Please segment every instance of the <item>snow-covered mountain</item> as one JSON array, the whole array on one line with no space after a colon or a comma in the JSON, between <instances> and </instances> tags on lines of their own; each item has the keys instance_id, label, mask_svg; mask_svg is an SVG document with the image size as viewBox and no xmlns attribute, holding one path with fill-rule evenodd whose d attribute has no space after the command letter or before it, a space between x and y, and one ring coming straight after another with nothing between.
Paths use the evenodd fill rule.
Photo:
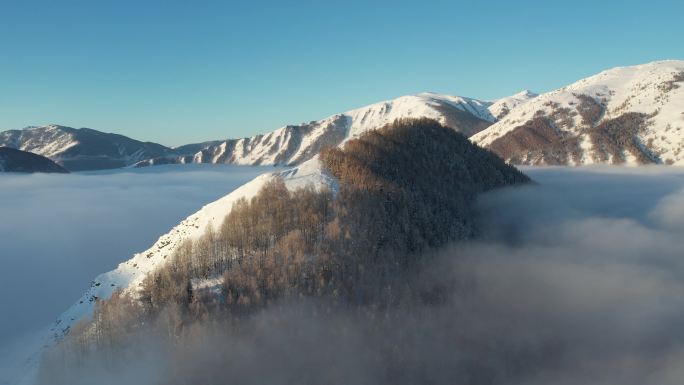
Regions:
<instances>
[{"instance_id":1,"label":"snow-covered mountain","mask_svg":"<svg viewBox=\"0 0 684 385\"><path fill-rule=\"evenodd\" d=\"M534 98L513 108L496 123L471 137L473 142L489 148L508 161L518 164L560 164L581 165L597 163L626 164L658 163L684 165L684 61L659 61L642 65L614 68Z\"/></svg>"},{"instance_id":2,"label":"snow-covered mountain","mask_svg":"<svg viewBox=\"0 0 684 385\"><path fill-rule=\"evenodd\" d=\"M44 173L68 173L68 171L47 158L36 154L7 147L0 147L0 172L12 172L33 173L37 172Z\"/></svg>"},{"instance_id":3,"label":"snow-covered mountain","mask_svg":"<svg viewBox=\"0 0 684 385\"><path fill-rule=\"evenodd\" d=\"M159 157L140 162L137 166L142 166L173 163L228 163L244 165L299 164L311 158L325 146L336 146L371 129L378 128L401 118L431 118L468 136L475 134L492 124L496 119L491 107L498 113L532 97L532 93L526 92L505 99L501 104L464 97L427 93L405 96L334 115L318 121L282 127L272 132L247 138L226 140L214 145L210 145L191 156L169 157Z\"/></svg>"},{"instance_id":4,"label":"snow-covered mountain","mask_svg":"<svg viewBox=\"0 0 684 385\"><path fill-rule=\"evenodd\" d=\"M102 132L87 128L76 129L57 125L48 125L37 127L30 127L20 130L11 130L0 132L0 145L34 153L49 158L69 170L73 171L117 168L127 166L152 157L179 155L195 152L203 144L181 146L177 149L172 149L156 143L148 142L141 142L122 135Z\"/></svg>"}]
</instances>

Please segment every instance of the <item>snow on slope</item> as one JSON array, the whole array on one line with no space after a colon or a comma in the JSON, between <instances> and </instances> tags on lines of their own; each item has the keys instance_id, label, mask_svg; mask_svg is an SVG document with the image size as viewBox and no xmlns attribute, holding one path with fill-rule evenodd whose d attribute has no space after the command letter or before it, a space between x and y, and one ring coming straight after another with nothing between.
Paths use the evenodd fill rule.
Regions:
<instances>
[{"instance_id":1,"label":"snow on slope","mask_svg":"<svg viewBox=\"0 0 684 385\"><path fill-rule=\"evenodd\" d=\"M312 158L323 146L336 146L371 129L375 129L401 118L417 118L424 117L434 119L469 136L485 128L496 120L488 108L493 103L470 98L429 93L423 93L415 95L404 96L331 116L321 120L282 127L272 132L247 138L227 140L213 146L209 146L192 156L184 156L172 158L164 157L139 162L138 166L172 163L230 163L242 165L298 164Z\"/></svg>"},{"instance_id":2,"label":"snow on slope","mask_svg":"<svg viewBox=\"0 0 684 385\"><path fill-rule=\"evenodd\" d=\"M185 241L196 239L205 233L207 229L219 227L237 199L253 197L265 183L277 177L282 177L288 188L293 189L311 184L319 189L325 186L336 192L337 188L335 179L323 171L316 157L294 168L279 172L263 174L223 197L202 207L199 211L185 219L167 233L159 238L149 249L135 255L130 259L120 264L116 269L97 276L80 299L59 317L50 328L51 340L55 341L61 339L75 323L91 314L97 299L107 299L117 289L135 293L145 276L152 271L165 263L166 259Z\"/></svg>"},{"instance_id":3,"label":"snow on slope","mask_svg":"<svg viewBox=\"0 0 684 385\"><path fill-rule=\"evenodd\" d=\"M437 120L444 124L446 123L446 113L442 108L451 107L470 114L477 118L491 123L495 120L488 108L492 103L475 99L457 96L442 95L434 93L421 93L421 94L405 96L392 100L378 103L346 112L344 115L349 117L349 134L346 139L354 138L371 129L378 128L401 118L419 118L423 117Z\"/></svg>"},{"instance_id":4,"label":"snow on slope","mask_svg":"<svg viewBox=\"0 0 684 385\"><path fill-rule=\"evenodd\" d=\"M684 165L684 61L671 60L654 62L635 66L614 68L576 82L570 85L539 96L513 109L501 120L470 138L475 142L485 147L496 148L495 142L500 138L511 140L505 136L535 117L550 118L553 129L563 138L577 138L582 155L570 160L570 164L589 164L597 162L614 162L615 156L602 157L596 154L604 152L604 148L596 148L589 132L593 128L629 113L639 113L648 115L645 127L639 130L635 138L636 146L642 148L644 155L659 163ZM584 96L590 97L602 111L596 124L587 124L580 112ZM627 164L639 163L639 158L625 149L624 157ZM528 158L520 163L549 163L539 158Z\"/></svg>"},{"instance_id":5,"label":"snow on slope","mask_svg":"<svg viewBox=\"0 0 684 385\"><path fill-rule=\"evenodd\" d=\"M72 132L61 130L59 125L48 125L40 127L34 126L27 127L22 130L12 130L0 132L0 143L6 146L38 154L50 158L54 157L65 152L78 144L78 140L74 136Z\"/></svg>"}]
</instances>

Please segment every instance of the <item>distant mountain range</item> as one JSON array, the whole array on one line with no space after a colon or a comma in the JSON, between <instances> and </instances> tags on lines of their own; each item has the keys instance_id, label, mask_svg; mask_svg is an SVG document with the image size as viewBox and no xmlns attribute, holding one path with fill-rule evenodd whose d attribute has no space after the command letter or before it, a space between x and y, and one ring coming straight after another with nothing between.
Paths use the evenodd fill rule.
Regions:
<instances>
[{"instance_id":1,"label":"distant mountain range","mask_svg":"<svg viewBox=\"0 0 684 385\"><path fill-rule=\"evenodd\" d=\"M282 127L272 132L245 138L212 141L185 145L173 148L150 142L141 142L121 135L106 133L87 128L76 129L57 125L51 125L0 132L0 145L15 148L45 156L72 171L118 168L134 165L141 166L174 163L225 163L245 165L295 165L310 159L326 146L335 146L370 129L377 128L401 118L431 118L468 136L484 130L512 108L537 95L526 91L493 103L470 98L429 93L406 96L334 115L321 120Z\"/></svg>"},{"instance_id":2,"label":"distant mountain range","mask_svg":"<svg viewBox=\"0 0 684 385\"><path fill-rule=\"evenodd\" d=\"M0 172L13 172L32 173L36 172L45 173L68 173L67 170L45 157L29 152L19 150L7 147L0 147Z\"/></svg>"},{"instance_id":3,"label":"distant mountain range","mask_svg":"<svg viewBox=\"0 0 684 385\"><path fill-rule=\"evenodd\" d=\"M138 141L122 135L102 132L87 128L78 129L56 125L49 125L38 127L29 127L19 130L11 130L0 132L0 145L34 153L49 158L58 164L71 171L106 169L125 167L146 159L164 156L177 156L195 153L204 147L216 143L212 142L185 145L174 149L155 143Z\"/></svg>"},{"instance_id":4,"label":"distant mountain range","mask_svg":"<svg viewBox=\"0 0 684 385\"><path fill-rule=\"evenodd\" d=\"M536 95L527 91L495 102L490 102L469 98L428 93L406 96L335 115L321 120L282 127L272 132L239 139L220 140L189 144L173 148L150 142L141 142L122 135L106 133L87 128L78 129L56 125L41 126L0 132L0 145L32 152L49 158L68 169L74 171L116 168L134 165L141 166L174 163L226 163L246 165L295 165L310 159L325 146L335 146L370 129L380 127L401 118L432 118L468 136L487 128L510 109Z\"/></svg>"},{"instance_id":5,"label":"distant mountain range","mask_svg":"<svg viewBox=\"0 0 684 385\"><path fill-rule=\"evenodd\" d=\"M226 163L246 165L268 165L275 164L296 165L312 158L325 146L337 146L371 129L378 128L401 118L428 118L433 119L463 134L468 137L485 129L498 120L496 116L503 116L512 108L536 96L533 92L524 91L518 94L493 102L464 97L425 93L400 97L331 116L321 120L282 127L272 132L247 138L226 140L207 147L192 155L173 157L160 157L139 162L136 166L141 166L172 163Z\"/></svg>"},{"instance_id":6,"label":"distant mountain range","mask_svg":"<svg viewBox=\"0 0 684 385\"><path fill-rule=\"evenodd\" d=\"M77 129L55 125L0 132L0 146L11 147L45 156L71 171L166 164L217 163L248 165L296 165L312 158L325 146L337 146L371 129L378 128L401 118L431 118L467 136L475 143L493 151L510 163L533 165L582 165L598 163L617 164L684 164L684 61L660 61L637 66L615 68L581 80L562 88L540 95L526 91L491 102L465 97L427 93L405 96L337 114L320 120L282 127L268 133L245 138L211 141L170 148L156 143L137 141L121 135L104 133L86 128Z\"/></svg>"}]
</instances>

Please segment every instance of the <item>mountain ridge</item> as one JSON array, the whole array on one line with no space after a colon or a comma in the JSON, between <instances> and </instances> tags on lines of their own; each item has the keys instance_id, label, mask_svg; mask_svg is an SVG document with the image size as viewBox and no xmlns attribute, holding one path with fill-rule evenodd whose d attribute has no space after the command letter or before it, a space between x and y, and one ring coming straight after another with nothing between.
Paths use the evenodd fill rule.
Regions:
<instances>
[{"instance_id":1,"label":"mountain ridge","mask_svg":"<svg viewBox=\"0 0 684 385\"><path fill-rule=\"evenodd\" d=\"M470 136L484 129L497 120L489 108L494 105L501 109L500 104L467 97L446 95L428 92L402 96L397 98L379 102L333 115L319 120L301 124L284 126L268 133L237 139L229 139L213 146L209 146L191 156L153 158L136 163L136 167L174 163L226 163L244 165L268 165L273 164L296 165L309 159L326 146L336 146L358 136L371 129L378 128L402 118L428 118L433 119L465 135ZM512 96L509 103L520 102L526 98L532 98L535 94L528 92L525 97L521 93L517 94L517 99Z\"/></svg>"},{"instance_id":2,"label":"mountain ridge","mask_svg":"<svg viewBox=\"0 0 684 385\"><path fill-rule=\"evenodd\" d=\"M552 91L538 95L528 90L492 101L426 92L383 101L306 123L283 126L273 131L248 137L197 143L170 148L150 142L141 142L126 138L136 145L130 146L110 143L107 151L92 151L72 137L75 129L55 125L0 132L0 144L37 153L48 157L69 169L92 169L131 166L140 167L159 164L220 163L243 165L295 165L310 159L324 146L336 146L370 129L377 128L401 118L427 118L434 119L468 136L476 143L490 149L514 164L543 165L565 164L578 165L601 163L624 164L684 164L684 89L680 85L684 79L684 60L665 60L637 65L612 68ZM36 139L23 140L20 134L42 129ZM120 142L125 137L81 129L91 134L116 137ZM67 135L54 135L54 130L68 130Z\"/></svg>"},{"instance_id":3,"label":"mountain ridge","mask_svg":"<svg viewBox=\"0 0 684 385\"><path fill-rule=\"evenodd\" d=\"M514 108L499 121L470 138L476 143L492 150L506 160L515 164L538 165L583 165L599 163L634 165L643 164L684 164L684 60L664 60L633 66L616 67L577 81L571 84L538 96L529 102Z\"/></svg>"},{"instance_id":4,"label":"mountain ridge","mask_svg":"<svg viewBox=\"0 0 684 385\"><path fill-rule=\"evenodd\" d=\"M139 141L120 134L103 132L89 128L75 128L53 124L42 126L29 126L19 130L9 130L0 132L0 145L34 153L48 158L65 168L72 171L97 170L125 167L150 157L176 155L191 153L199 148L216 142L209 142L189 144L175 148L170 148L154 142Z\"/></svg>"},{"instance_id":5,"label":"mountain ridge","mask_svg":"<svg viewBox=\"0 0 684 385\"><path fill-rule=\"evenodd\" d=\"M53 124L42 126L29 126L19 130L0 131L0 144L45 156L73 171L168 164L203 163L226 163L242 165L295 165L310 159L325 146L338 145L371 129L377 128L402 118L431 118L469 136L491 125L497 120L489 109L498 103L466 97L446 95L429 92L413 94L379 102L305 123L286 125L272 131L247 137L187 144L171 148L154 142L143 142L119 134L103 132L88 128L79 129ZM508 98L516 101L521 98L520 93Z\"/></svg>"}]
</instances>

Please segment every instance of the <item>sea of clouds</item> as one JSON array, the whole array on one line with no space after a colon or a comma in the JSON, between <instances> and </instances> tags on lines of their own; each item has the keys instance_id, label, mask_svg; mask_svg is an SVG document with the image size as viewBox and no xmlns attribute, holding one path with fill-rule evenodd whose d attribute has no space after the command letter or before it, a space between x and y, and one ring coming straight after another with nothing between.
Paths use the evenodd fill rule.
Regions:
<instances>
[{"instance_id":1,"label":"sea of clouds","mask_svg":"<svg viewBox=\"0 0 684 385\"><path fill-rule=\"evenodd\" d=\"M25 340L39 330L45 329L58 315L72 304L90 286L90 280L98 274L112 269L136 252L146 249L162 234L204 205L228 193L261 173L272 171L274 167L246 167L215 165L181 165L67 174L30 174L0 173L0 303L2 307L0 321L0 354L19 345L26 345ZM12 364L0 359L0 374Z\"/></svg>"},{"instance_id":2,"label":"sea of clouds","mask_svg":"<svg viewBox=\"0 0 684 385\"><path fill-rule=\"evenodd\" d=\"M388 383L479 384L643 384L680 385L684 376L684 294L684 168L591 168L523 168L538 184L492 192L479 197L478 206L482 236L476 241L454 244L441 251L415 281L429 290L431 286L449 291L443 303L397 309L385 319L369 318L349 310L309 301L286 302L254 314L239 332L208 328L198 331L196 342L182 347L159 344L154 338L130 351L125 348L115 353L113 362L94 359L76 371L69 383L136 384L234 383L239 384L287 383L368 384ZM102 249L101 243L91 242L87 248Z\"/></svg>"}]
</instances>

